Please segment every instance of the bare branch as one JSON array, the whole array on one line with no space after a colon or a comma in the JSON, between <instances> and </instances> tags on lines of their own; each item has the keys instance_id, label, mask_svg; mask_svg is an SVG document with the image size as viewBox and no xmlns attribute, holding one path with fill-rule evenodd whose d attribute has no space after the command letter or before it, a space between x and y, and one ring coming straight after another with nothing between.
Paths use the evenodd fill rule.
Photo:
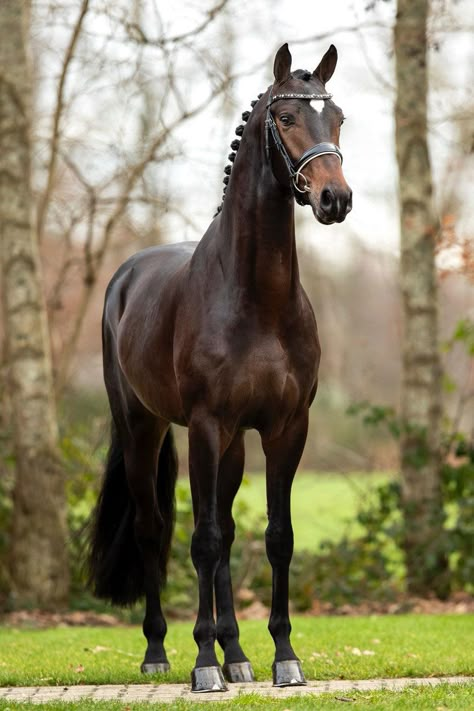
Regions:
<instances>
[{"instance_id":1,"label":"bare branch","mask_svg":"<svg viewBox=\"0 0 474 711\"><path fill-rule=\"evenodd\" d=\"M77 310L72 332L65 342L56 379L56 389L59 394L66 385L70 368L90 302L93 295L98 275L115 229L117 225L123 217L129 204L133 201L133 192L148 165L155 160L157 152L162 148L169 137L179 126L205 109L227 86L230 80L226 79L218 89L191 110L185 110L171 123L160 131L151 142L146 151L134 165L128 167L123 177L123 187L119 195L115 200L115 207L104 225L97 249L93 250L94 226L97 206L101 201L96 190L89 185L79 169L69 157L63 156L64 160L88 192L89 200L88 230L84 248L84 262L85 266L84 287ZM119 176L114 176L111 182L115 182Z\"/></svg>"},{"instance_id":2,"label":"bare branch","mask_svg":"<svg viewBox=\"0 0 474 711\"><path fill-rule=\"evenodd\" d=\"M339 34L355 32L359 32L361 28L360 24L345 26L347 27L334 28L330 30L307 37L291 39L290 41L291 45L311 43L325 39L329 39L335 35ZM364 23L364 29L381 28L390 31L391 27L384 23L376 21L369 23Z\"/></svg>"},{"instance_id":3,"label":"bare branch","mask_svg":"<svg viewBox=\"0 0 474 711\"><path fill-rule=\"evenodd\" d=\"M203 32L212 22L215 18L224 8L227 4L229 0L221 0L217 4L206 12L206 16L202 23L191 30L185 33L168 37L164 37L152 39L148 37L137 23L126 23L125 27L128 31L131 39L140 43L161 47L168 45L181 43Z\"/></svg>"},{"instance_id":4,"label":"bare branch","mask_svg":"<svg viewBox=\"0 0 474 711\"><path fill-rule=\"evenodd\" d=\"M221 84L220 88L192 109L181 114L168 126L164 127L151 143L143 157L130 170L126 178L123 190L120 197L118 198L116 207L114 211L110 216L104 228L101 245L95 254L95 258L97 266L101 264L113 231L116 225L123 215L130 200L132 191L149 163L155 159L155 155L158 150L165 142L170 135L183 123L198 114L206 108L213 99L223 91L228 84L228 79Z\"/></svg>"},{"instance_id":5,"label":"bare branch","mask_svg":"<svg viewBox=\"0 0 474 711\"><path fill-rule=\"evenodd\" d=\"M44 225L53 187L57 163L58 153L58 146L60 135L60 125L64 108L66 81L74 54L81 32L84 20L88 11L89 5L89 0L82 0L78 17L73 29L63 62L57 89L56 104L54 113L51 140L50 156L47 173L47 181L45 190L39 202L37 218L37 230L38 240L41 241L43 233Z\"/></svg>"},{"instance_id":6,"label":"bare branch","mask_svg":"<svg viewBox=\"0 0 474 711\"><path fill-rule=\"evenodd\" d=\"M77 313L76 313L71 335L67 340L63 349L60 366L58 369L55 380L55 387L57 397L62 393L66 384L71 362L76 351L82 327L92 296L96 280L97 274L92 255L92 247L94 232L94 228L96 209L96 204L95 193L91 190L90 195L87 236L84 245L84 259L85 271L83 280L84 284L84 289Z\"/></svg>"}]
</instances>

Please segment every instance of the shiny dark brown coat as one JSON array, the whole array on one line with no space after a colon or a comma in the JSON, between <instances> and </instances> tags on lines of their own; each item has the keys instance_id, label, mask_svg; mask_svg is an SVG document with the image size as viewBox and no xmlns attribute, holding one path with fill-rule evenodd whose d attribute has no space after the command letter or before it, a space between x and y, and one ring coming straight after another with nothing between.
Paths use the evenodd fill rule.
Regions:
<instances>
[{"instance_id":1,"label":"shiny dark brown coat","mask_svg":"<svg viewBox=\"0 0 474 711\"><path fill-rule=\"evenodd\" d=\"M225 654L224 674L229 681L252 679L251 667L240 646L232 596L228 557L235 532L231 509L244 472L244 431L252 427L260 433L266 458L268 522L265 545L273 571L273 593L269 628L275 642L274 682L281 685L305 682L291 644L288 608L288 572L293 546L290 506L291 486L307 436L308 410L316 392L320 349L314 313L299 280L294 227L294 202L286 166L273 145L268 159L265 149L265 114L269 93L321 93L336 67L337 53L332 45L314 72L291 72L291 57L286 44L277 53L274 67L275 81L252 110L237 153L223 207L198 244L185 243L155 247L138 253L121 266L107 288L103 321L104 375L114 423L108 466L95 517L91 555L91 575L97 594L127 604L146 594L144 630L148 643L142 670L148 672L167 671L168 664L163 644L166 628L159 597L171 535L173 511L172 502L176 470L170 422L189 428L189 469L196 525L190 549L199 580L199 607L194 636L199 649L192 678L194 691L220 689L224 686L214 648L216 636ZM271 109L285 147L294 161L314 143L329 141L338 144L342 113L332 101L325 101L318 112L306 101L278 100ZM351 205L351 196L336 155L314 159L302 170L311 188L305 197L320 223L342 222ZM214 622L214 592L217 618Z\"/></svg>"}]
</instances>

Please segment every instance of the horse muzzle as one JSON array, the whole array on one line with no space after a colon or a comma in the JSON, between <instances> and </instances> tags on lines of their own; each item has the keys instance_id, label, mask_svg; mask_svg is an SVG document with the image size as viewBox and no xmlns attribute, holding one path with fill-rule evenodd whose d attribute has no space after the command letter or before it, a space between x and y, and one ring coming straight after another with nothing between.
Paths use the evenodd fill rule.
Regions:
<instances>
[{"instance_id":1,"label":"horse muzzle","mask_svg":"<svg viewBox=\"0 0 474 711\"><path fill-rule=\"evenodd\" d=\"M318 221L323 224L328 225L335 223L341 223L352 209L352 191L348 186L340 187L334 185L328 184L321 191L319 195L316 195L312 192L308 197L315 216Z\"/></svg>"}]
</instances>

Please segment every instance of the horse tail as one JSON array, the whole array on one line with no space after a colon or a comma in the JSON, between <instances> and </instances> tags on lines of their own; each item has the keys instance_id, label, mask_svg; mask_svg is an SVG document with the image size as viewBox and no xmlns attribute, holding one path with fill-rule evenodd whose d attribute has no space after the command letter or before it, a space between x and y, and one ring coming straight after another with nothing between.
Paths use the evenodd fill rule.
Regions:
<instances>
[{"instance_id":1,"label":"horse tail","mask_svg":"<svg viewBox=\"0 0 474 711\"><path fill-rule=\"evenodd\" d=\"M88 583L97 597L109 600L114 604L124 606L131 605L145 595L145 585L143 559L136 540L134 527L135 517L135 506L131 497L126 477L123 451L116 428L112 422L111 440L102 485L96 506L91 518L89 532ZM171 427L165 437L159 456L156 478L156 487L158 503L164 526L161 536L159 567L162 585L166 579L166 571L175 519L175 487L177 475L177 457Z\"/></svg>"}]
</instances>

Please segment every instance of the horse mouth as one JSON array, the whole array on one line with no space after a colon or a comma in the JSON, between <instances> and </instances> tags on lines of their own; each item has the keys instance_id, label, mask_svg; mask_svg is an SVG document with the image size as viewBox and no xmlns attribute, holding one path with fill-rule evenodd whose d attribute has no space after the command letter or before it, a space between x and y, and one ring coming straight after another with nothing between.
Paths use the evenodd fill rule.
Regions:
<instances>
[{"instance_id":1,"label":"horse mouth","mask_svg":"<svg viewBox=\"0 0 474 711\"><path fill-rule=\"evenodd\" d=\"M343 223L348 213L340 215L334 218L327 215L318 208L313 208L313 212L317 220L322 224L328 226L337 223Z\"/></svg>"},{"instance_id":2,"label":"horse mouth","mask_svg":"<svg viewBox=\"0 0 474 711\"><path fill-rule=\"evenodd\" d=\"M318 221L319 222L324 225L330 225L335 223L335 220L329 218L323 213L318 209L313 208L313 212L315 216Z\"/></svg>"},{"instance_id":3,"label":"horse mouth","mask_svg":"<svg viewBox=\"0 0 474 711\"><path fill-rule=\"evenodd\" d=\"M332 215L330 216L322 209L318 199L315 195L309 193L308 197L308 201L312 209L314 216L318 222L324 225L328 226L334 224L335 220Z\"/></svg>"}]
</instances>

